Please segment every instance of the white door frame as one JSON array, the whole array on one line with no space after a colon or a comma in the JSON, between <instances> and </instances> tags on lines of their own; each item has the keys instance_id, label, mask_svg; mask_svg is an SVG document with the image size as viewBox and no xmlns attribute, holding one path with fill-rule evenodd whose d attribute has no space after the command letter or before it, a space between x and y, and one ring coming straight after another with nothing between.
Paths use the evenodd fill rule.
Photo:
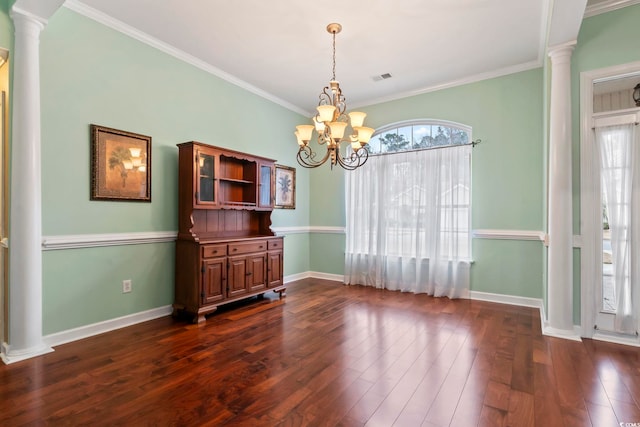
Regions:
<instances>
[{"instance_id":1,"label":"white door frame","mask_svg":"<svg viewBox=\"0 0 640 427\"><path fill-rule=\"evenodd\" d=\"M582 337L608 341L631 345L640 346L640 339L620 334L602 332L594 329L597 312L594 304L597 287L596 277L602 277L602 242L599 234L602 220L599 203L600 199L600 181L599 164L594 164L593 99L593 86L594 82L634 75L640 75L640 61L594 70L582 72L580 76L580 187L580 225L582 239L580 268L581 276L581 315Z\"/></svg>"}]
</instances>

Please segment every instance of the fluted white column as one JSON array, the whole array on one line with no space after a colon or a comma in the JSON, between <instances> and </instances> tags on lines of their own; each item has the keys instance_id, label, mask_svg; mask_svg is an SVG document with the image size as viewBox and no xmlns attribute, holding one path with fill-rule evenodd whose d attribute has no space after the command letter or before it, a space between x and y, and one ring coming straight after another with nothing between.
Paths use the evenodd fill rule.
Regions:
<instances>
[{"instance_id":1,"label":"fluted white column","mask_svg":"<svg viewBox=\"0 0 640 427\"><path fill-rule=\"evenodd\" d=\"M15 41L12 55L13 67L11 173L9 244L9 323L8 343L4 344L3 360L8 363L42 354L52 350L43 342L42 329L42 256L41 247L42 237L41 214L41 158L39 48L40 34L45 24L35 16L13 7L11 14L15 29Z\"/></svg>"},{"instance_id":2,"label":"fluted white column","mask_svg":"<svg viewBox=\"0 0 640 427\"><path fill-rule=\"evenodd\" d=\"M572 128L571 105L571 56L575 43L549 48L551 63L550 116L549 164L548 179L549 188L548 221L549 242L548 255L548 323L546 332L552 335L575 337L573 326L573 279L572 270L573 266L572 187Z\"/></svg>"}]
</instances>

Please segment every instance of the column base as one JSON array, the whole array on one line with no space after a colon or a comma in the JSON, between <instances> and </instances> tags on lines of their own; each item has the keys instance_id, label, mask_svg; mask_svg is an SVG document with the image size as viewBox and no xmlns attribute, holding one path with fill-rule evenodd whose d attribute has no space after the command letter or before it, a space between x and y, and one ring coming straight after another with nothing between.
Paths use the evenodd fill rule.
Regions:
<instances>
[{"instance_id":1,"label":"column base","mask_svg":"<svg viewBox=\"0 0 640 427\"><path fill-rule=\"evenodd\" d=\"M542 334L546 336L550 336L558 338L571 340L575 341L582 342L580 334L580 327L575 327L571 330L560 329L548 326L545 321L545 323L542 328Z\"/></svg>"},{"instance_id":2,"label":"column base","mask_svg":"<svg viewBox=\"0 0 640 427\"><path fill-rule=\"evenodd\" d=\"M49 353L54 351L53 348L43 343L40 345L31 348L20 350L12 351L7 343L2 343L2 352L0 355L0 357L5 364L9 364L17 362L38 356Z\"/></svg>"}]
</instances>

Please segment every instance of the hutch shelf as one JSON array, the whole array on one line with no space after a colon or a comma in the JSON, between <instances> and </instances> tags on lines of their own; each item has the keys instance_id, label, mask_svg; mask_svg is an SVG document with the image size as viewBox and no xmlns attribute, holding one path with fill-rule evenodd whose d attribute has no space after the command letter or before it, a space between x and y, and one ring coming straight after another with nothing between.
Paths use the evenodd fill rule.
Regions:
<instances>
[{"instance_id":1,"label":"hutch shelf","mask_svg":"<svg viewBox=\"0 0 640 427\"><path fill-rule=\"evenodd\" d=\"M274 160L192 141L179 144L179 191L178 212L179 230L176 249L174 317L180 314L188 315L194 323L205 321L205 316L214 312L220 305L254 296L261 297L266 291L276 291L282 297L285 290L283 282L283 237L277 237L270 229L274 198Z\"/></svg>"}]
</instances>

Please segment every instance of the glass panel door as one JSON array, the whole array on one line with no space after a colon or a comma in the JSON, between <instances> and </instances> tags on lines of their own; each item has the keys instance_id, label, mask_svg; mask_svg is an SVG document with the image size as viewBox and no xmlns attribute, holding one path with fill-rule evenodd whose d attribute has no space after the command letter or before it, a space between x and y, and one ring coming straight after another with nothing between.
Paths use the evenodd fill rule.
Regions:
<instances>
[{"instance_id":1,"label":"glass panel door","mask_svg":"<svg viewBox=\"0 0 640 427\"><path fill-rule=\"evenodd\" d=\"M596 316L597 329L624 334L636 334L638 280L634 273L633 253L637 250L638 240L632 235L636 225L634 219L637 215L633 208L634 193L638 184L634 182L634 169L640 160L637 156L640 150L635 149L635 124L627 124L604 126L596 129L596 143L599 150L600 162L600 173L602 221L602 274L598 305L599 312Z\"/></svg>"},{"instance_id":2,"label":"glass panel door","mask_svg":"<svg viewBox=\"0 0 640 427\"><path fill-rule=\"evenodd\" d=\"M259 197L259 205L263 207L272 206L272 167L268 165L260 165L260 174Z\"/></svg>"},{"instance_id":3,"label":"glass panel door","mask_svg":"<svg viewBox=\"0 0 640 427\"><path fill-rule=\"evenodd\" d=\"M199 151L198 150L197 155L198 166L199 170L198 179L197 199L198 203L215 203L217 195L215 189L215 156Z\"/></svg>"}]
</instances>

